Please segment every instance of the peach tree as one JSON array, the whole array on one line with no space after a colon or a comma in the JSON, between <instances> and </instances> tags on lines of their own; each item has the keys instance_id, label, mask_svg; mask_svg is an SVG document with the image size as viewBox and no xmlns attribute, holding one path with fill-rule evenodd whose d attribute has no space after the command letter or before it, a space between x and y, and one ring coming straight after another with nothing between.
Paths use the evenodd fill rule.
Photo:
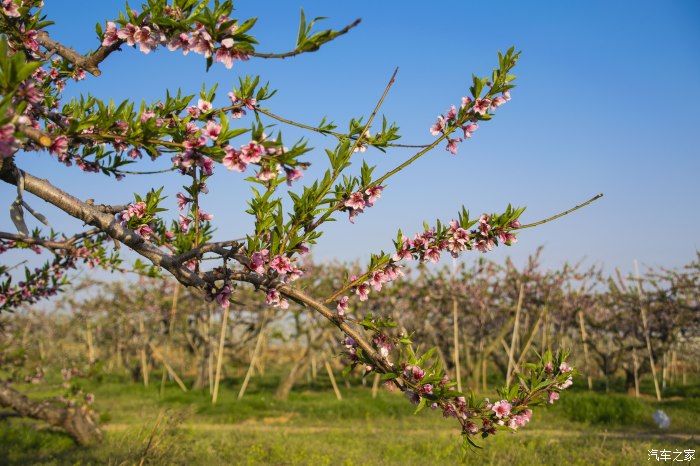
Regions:
<instances>
[{"instance_id":1,"label":"peach tree","mask_svg":"<svg viewBox=\"0 0 700 466\"><path fill-rule=\"evenodd\" d=\"M0 310L7 311L56 294L69 284L69 270L80 266L153 275L168 274L202 298L228 308L240 286L253 286L269 306L285 309L293 303L323 316L344 334L339 348L353 364L378 373L420 409L430 407L457 421L467 444L476 445L474 438L491 436L499 430L515 430L529 422L534 406L555 400L571 383L573 371L566 361L566 352L546 353L522 369L514 383L502 389L495 403L457 391L432 351L416 354L409 334L392 333L395 323L386 316L353 314L353 301L366 301L399 275L411 261L436 262L444 255L456 256L473 251L485 253L498 246L515 244L517 231L547 222L593 201L532 224L521 224L522 208L506 207L504 211L473 216L463 206L452 220L426 224L413 237L398 231L393 251L371 254L364 272L351 276L328 296L312 296L293 282L305 274L300 259L317 242L328 222L347 216L351 224L362 213L380 203L388 181L439 146L453 154L510 100L519 53L512 48L499 54L495 69L486 77L473 76L468 91L427 129L433 138L425 144L413 146L400 143L399 127L385 118L377 122L378 113L396 77L395 71L370 114L350 120L344 130L326 120L316 125L298 122L272 112L267 105L276 92L257 76L244 76L226 92L228 104L214 107L218 87L205 85L198 93L166 92L165 98L149 102L108 102L90 95L63 101L62 90L73 81L100 77L100 64L116 51L134 49L146 55L160 48L176 53L201 55L207 66L244 67L247 60L284 58L314 51L360 24L358 19L340 30L317 30L318 18L308 22L302 11L296 45L285 53L260 52L253 33L256 19L232 18L233 4L228 0L148 0L138 11L129 8L97 27L96 48L87 52L79 52L51 38L40 0L1 0L0 91L0 179L16 187L16 199L8 201L16 232L0 232L0 250L25 249L48 252L52 259L18 277L18 269L0 266ZM22 168L35 151L47 151L61 164L113 180L154 173L133 168L166 156L172 163L168 172L182 180L182 190L170 198L155 186L116 206L80 199L48 179L40 179ZM252 193L246 212L254 218L254 228L245 237L213 242L213 217L207 210L208 181L214 175L251 185ZM38 405L4 385L0 395L0 403L27 415L64 427L81 443L91 443L100 437L89 408L76 401ZM337 143L312 159L327 166L318 180L303 179L313 149L303 140L288 145L269 122L298 127L334 138ZM90 228L76 234L26 226L29 216L44 225L48 220L30 205L37 197ZM387 151L397 147L410 148L416 152L382 174L363 157L367 150ZM126 249L140 257L129 265L122 255Z\"/></svg>"}]
</instances>

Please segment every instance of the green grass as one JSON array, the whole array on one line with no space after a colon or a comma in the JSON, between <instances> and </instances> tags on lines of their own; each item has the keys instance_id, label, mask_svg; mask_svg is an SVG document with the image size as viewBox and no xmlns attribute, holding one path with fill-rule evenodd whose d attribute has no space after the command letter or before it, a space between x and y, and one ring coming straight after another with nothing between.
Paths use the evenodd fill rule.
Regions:
<instances>
[{"instance_id":1,"label":"green grass","mask_svg":"<svg viewBox=\"0 0 700 466\"><path fill-rule=\"evenodd\" d=\"M159 382L147 389L140 385L106 378L101 383L80 381L84 389L96 393L95 408L108 422L104 425L105 441L99 446L88 449L76 447L67 436L32 421L11 418L0 421L0 464L138 464L150 440L146 464L218 465L223 464L403 464L458 464L463 454L456 422L429 411L413 416L411 407L402 395L384 392L373 400L367 387L341 388L344 400L339 402L322 380L293 392L287 402L273 398L274 377L257 382L242 401L236 401L237 381L223 384L218 405L211 406L208 391L182 393L176 386L167 386L163 397L159 397ZM561 401L550 408L536 410L532 424L515 434L501 433L483 443L484 449L467 455L466 463L523 465L542 464L647 464L647 449L697 449L700 430L696 419L700 413L700 399L675 399L658 403L646 397L640 400L624 396L578 391L563 394ZM671 429L662 433L652 424L651 415L655 409L664 409L672 419ZM18 387L36 398L57 393L43 385Z\"/></svg>"}]
</instances>

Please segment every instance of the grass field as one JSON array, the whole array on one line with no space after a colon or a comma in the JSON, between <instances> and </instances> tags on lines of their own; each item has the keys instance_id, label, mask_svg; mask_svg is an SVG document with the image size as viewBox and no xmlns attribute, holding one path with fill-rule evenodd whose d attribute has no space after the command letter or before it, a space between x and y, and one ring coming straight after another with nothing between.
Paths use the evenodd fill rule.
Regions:
<instances>
[{"instance_id":1,"label":"grass field","mask_svg":"<svg viewBox=\"0 0 700 466\"><path fill-rule=\"evenodd\" d=\"M312 464L316 465L395 464L457 464L463 457L456 421L443 419L437 412L423 412L414 416L411 405L400 395L383 391L373 400L367 387L342 388L344 400L338 401L326 384L302 386L284 403L273 398L272 379L253 385L242 402L236 401L238 383L224 384L218 405L212 407L207 391L182 393L176 386L169 385L161 398L158 382L147 389L140 385L116 381L80 382L86 390L96 394L95 406L102 416L105 439L102 445L88 449L76 447L66 435L27 420L8 418L0 421L0 464L140 464L183 464L191 465L248 464ZM561 401L553 407L537 410L531 424L516 434L502 433L483 442L484 450L466 453L465 464L533 465L538 464L649 464L648 449L698 449L700 434L700 398L673 397L659 404L649 397L639 400L619 394L588 393L579 389L563 394ZM670 429L661 432L650 418L655 409L663 409L672 419ZM40 385L17 387L33 396L41 397L52 393Z\"/></svg>"}]
</instances>

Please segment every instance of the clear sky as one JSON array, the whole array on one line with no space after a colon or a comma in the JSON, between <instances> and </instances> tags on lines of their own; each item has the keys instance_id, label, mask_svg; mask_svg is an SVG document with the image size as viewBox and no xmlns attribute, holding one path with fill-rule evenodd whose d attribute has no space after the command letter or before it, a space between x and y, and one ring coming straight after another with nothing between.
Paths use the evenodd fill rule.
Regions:
<instances>
[{"instance_id":1,"label":"clear sky","mask_svg":"<svg viewBox=\"0 0 700 466\"><path fill-rule=\"evenodd\" d=\"M449 1L436 2L281 0L235 2L240 17L260 16L253 33L260 41L259 51L284 51L293 47L301 6L309 16L329 16L326 25L338 28L360 16L362 25L317 52L287 60L238 62L231 71L217 64L206 74L202 58L161 50L147 56L126 47L102 65L103 76L68 85L66 97L90 92L101 98L152 100L163 96L166 89L196 93L203 84L219 83L221 103L239 75L258 74L280 92L266 105L278 114L313 124L326 115L344 128L349 118L369 113L395 66L400 68L398 79L382 111L399 124L406 143L425 143L433 140L428 131L436 116L467 94L471 74L487 75L496 63L496 53L514 44L522 53L513 99L452 157L441 146L391 181L380 202L351 225L344 218L329 227L314 252L317 258L363 259L371 252L390 248L398 227L411 234L419 230L423 220L450 219L464 203L473 213L501 210L508 202L529 207L522 220L536 220L603 192L606 196L592 206L553 223L522 233L518 245L492 254L497 260L508 254L520 260L544 244L546 265L581 260L629 270L634 259L648 265L678 266L689 261L700 247L700 151L698 144L700 93L700 2L690 1L497 2ZM175 173L157 178L132 177L120 182L60 166L45 153L19 156L18 165L35 175L48 178L76 196L120 204L153 185L164 185L171 196L185 180ZM84 52L97 46L94 24L114 17L123 6L121 1L47 0L45 12L57 24L49 30L58 39ZM250 192L240 175L218 166L210 184L211 194L204 199L204 208L216 215L217 239L239 237L252 223L243 211ZM336 141L283 127L287 142L306 135L317 149L308 159L323 161L323 147L332 147ZM366 157L384 171L412 153L396 149L387 155L368 150ZM49 217L56 227L81 227L36 199L30 203ZM165 168L167 159L142 162L140 169ZM0 187L0 199L9 206L14 192L6 185ZM307 182L325 166L318 162L304 177ZM13 230L7 214L0 218L1 229Z\"/></svg>"}]
</instances>

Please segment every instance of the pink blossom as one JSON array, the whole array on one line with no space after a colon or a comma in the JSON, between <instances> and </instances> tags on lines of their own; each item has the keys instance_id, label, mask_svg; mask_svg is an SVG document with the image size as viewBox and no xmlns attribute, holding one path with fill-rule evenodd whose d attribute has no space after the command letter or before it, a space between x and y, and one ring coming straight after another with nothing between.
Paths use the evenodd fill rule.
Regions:
<instances>
[{"instance_id":1,"label":"pink blossom","mask_svg":"<svg viewBox=\"0 0 700 466\"><path fill-rule=\"evenodd\" d=\"M445 117L447 121L451 121L455 119L457 115L457 111L455 106L453 105L452 105L446 114Z\"/></svg>"},{"instance_id":2,"label":"pink blossom","mask_svg":"<svg viewBox=\"0 0 700 466\"><path fill-rule=\"evenodd\" d=\"M128 152L128 156L132 159L140 159L142 156L140 150L134 147Z\"/></svg>"},{"instance_id":3,"label":"pink blossom","mask_svg":"<svg viewBox=\"0 0 700 466\"><path fill-rule=\"evenodd\" d=\"M49 152L54 155L60 156L66 153L68 148L68 139L65 135L60 135L53 140L49 148Z\"/></svg>"},{"instance_id":4,"label":"pink blossom","mask_svg":"<svg viewBox=\"0 0 700 466\"><path fill-rule=\"evenodd\" d=\"M257 163L260 161L265 150L264 146L254 141L250 141L249 143L241 147L241 154L240 159L247 164L252 163Z\"/></svg>"},{"instance_id":5,"label":"pink blossom","mask_svg":"<svg viewBox=\"0 0 700 466\"><path fill-rule=\"evenodd\" d=\"M511 99L511 97L510 90L506 90L502 95L505 101L510 101Z\"/></svg>"},{"instance_id":6,"label":"pink blossom","mask_svg":"<svg viewBox=\"0 0 700 466\"><path fill-rule=\"evenodd\" d=\"M377 291L381 291L383 284L387 281L386 276L383 271L379 270L372 274L369 282L372 287Z\"/></svg>"},{"instance_id":7,"label":"pink blossom","mask_svg":"<svg viewBox=\"0 0 700 466\"><path fill-rule=\"evenodd\" d=\"M285 172L287 180L287 183L290 187L292 183L293 182L302 178L303 174L302 170L296 169L289 169L285 168Z\"/></svg>"},{"instance_id":8,"label":"pink blossom","mask_svg":"<svg viewBox=\"0 0 700 466\"><path fill-rule=\"evenodd\" d=\"M472 134L478 129L478 124L474 123L470 123L463 126L462 125L462 129L464 133L464 137L467 138L471 138Z\"/></svg>"},{"instance_id":9,"label":"pink blossom","mask_svg":"<svg viewBox=\"0 0 700 466\"><path fill-rule=\"evenodd\" d=\"M472 108L472 112L482 115L486 114L491 105L491 100L487 98L483 98L485 99L476 99Z\"/></svg>"},{"instance_id":10,"label":"pink blossom","mask_svg":"<svg viewBox=\"0 0 700 466\"><path fill-rule=\"evenodd\" d=\"M19 17L20 15L17 4L12 0L2 0L1 6L3 14L9 17Z\"/></svg>"},{"instance_id":11,"label":"pink blossom","mask_svg":"<svg viewBox=\"0 0 700 466\"><path fill-rule=\"evenodd\" d=\"M547 373L552 373L553 371L553 366L552 362L547 362L544 366L544 371Z\"/></svg>"},{"instance_id":12,"label":"pink blossom","mask_svg":"<svg viewBox=\"0 0 700 466\"><path fill-rule=\"evenodd\" d=\"M467 421L464 426L464 431L470 435L474 435L478 433L479 432L479 428L477 424L471 421Z\"/></svg>"},{"instance_id":13,"label":"pink blossom","mask_svg":"<svg viewBox=\"0 0 700 466\"><path fill-rule=\"evenodd\" d=\"M268 259L269 253L268 249L263 249L258 252L254 252L251 256L250 263L250 267L255 273L261 274L265 272L264 266Z\"/></svg>"},{"instance_id":14,"label":"pink blossom","mask_svg":"<svg viewBox=\"0 0 700 466\"><path fill-rule=\"evenodd\" d=\"M285 274L292 271L291 261L287 256L279 255L275 257L270 261L270 268L274 270L280 274Z\"/></svg>"},{"instance_id":15,"label":"pink blossom","mask_svg":"<svg viewBox=\"0 0 700 466\"><path fill-rule=\"evenodd\" d=\"M517 238L514 234L507 232L503 231L499 231L498 236L500 241L505 244L509 246L513 244L517 243Z\"/></svg>"},{"instance_id":16,"label":"pink blossom","mask_svg":"<svg viewBox=\"0 0 700 466\"><path fill-rule=\"evenodd\" d=\"M554 404L555 401L559 399L559 393L554 391L550 391L548 394L548 401L546 401L550 404Z\"/></svg>"},{"instance_id":17,"label":"pink blossom","mask_svg":"<svg viewBox=\"0 0 700 466\"><path fill-rule=\"evenodd\" d=\"M199 213L199 220L202 221L209 221L213 220L214 217L213 214L205 212L200 210Z\"/></svg>"},{"instance_id":18,"label":"pink blossom","mask_svg":"<svg viewBox=\"0 0 700 466\"><path fill-rule=\"evenodd\" d=\"M213 43L210 35L201 24L193 31L189 41L189 49L199 54L203 54L207 58L211 57L213 50Z\"/></svg>"},{"instance_id":19,"label":"pink blossom","mask_svg":"<svg viewBox=\"0 0 700 466\"><path fill-rule=\"evenodd\" d=\"M136 228L135 232L144 238L144 239L149 240L152 234L153 234L153 230L151 228L148 224L143 224Z\"/></svg>"},{"instance_id":20,"label":"pink blossom","mask_svg":"<svg viewBox=\"0 0 700 466\"><path fill-rule=\"evenodd\" d=\"M274 307L278 307L281 309L286 309L290 306L287 300L281 297L280 293L275 289L271 289L267 291L266 299L266 303Z\"/></svg>"},{"instance_id":21,"label":"pink blossom","mask_svg":"<svg viewBox=\"0 0 700 466\"><path fill-rule=\"evenodd\" d=\"M509 415L511 410L512 406L507 400L502 400L493 404L491 410L495 413L496 417L500 419Z\"/></svg>"},{"instance_id":22,"label":"pink blossom","mask_svg":"<svg viewBox=\"0 0 700 466\"><path fill-rule=\"evenodd\" d=\"M179 210L183 210L192 199L188 197L187 197L182 193L178 192L176 196L177 198L177 202L178 208Z\"/></svg>"},{"instance_id":23,"label":"pink blossom","mask_svg":"<svg viewBox=\"0 0 700 466\"><path fill-rule=\"evenodd\" d=\"M231 289L229 285L225 285L216 295L216 300L223 309L227 309L230 305L230 301L229 298L231 294Z\"/></svg>"},{"instance_id":24,"label":"pink blossom","mask_svg":"<svg viewBox=\"0 0 700 466\"><path fill-rule=\"evenodd\" d=\"M349 198L344 202L344 205L354 210L363 210L366 205L363 194L360 192L356 192L351 194Z\"/></svg>"},{"instance_id":25,"label":"pink blossom","mask_svg":"<svg viewBox=\"0 0 700 466\"><path fill-rule=\"evenodd\" d=\"M39 49L39 44L37 40L38 34L36 30L30 30L25 33L23 40L23 45L30 50L37 52Z\"/></svg>"},{"instance_id":26,"label":"pink blossom","mask_svg":"<svg viewBox=\"0 0 700 466\"><path fill-rule=\"evenodd\" d=\"M494 241L490 238L486 239L481 238L483 239L479 239L474 245L474 248L479 251L483 253L485 253L491 251L495 245Z\"/></svg>"},{"instance_id":27,"label":"pink blossom","mask_svg":"<svg viewBox=\"0 0 700 466\"><path fill-rule=\"evenodd\" d=\"M428 395L432 394L433 392L433 388L432 384L424 384L421 388L421 394Z\"/></svg>"},{"instance_id":28,"label":"pink blossom","mask_svg":"<svg viewBox=\"0 0 700 466\"><path fill-rule=\"evenodd\" d=\"M572 377L568 377L564 382L558 385L558 388L562 390L569 388L572 384L573 386L573 379Z\"/></svg>"},{"instance_id":29,"label":"pink blossom","mask_svg":"<svg viewBox=\"0 0 700 466\"><path fill-rule=\"evenodd\" d=\"M192 219L187 216L180 214L179 217L179 222L180 230L183 232L188 232L192 221Z\"/></svg>"},{"instance_id":30,"label":"pink blossom","mask_svg":"<svg viewBox=\"0 0 700 466\"><path fill-rule=\"evenodd\" d=\"M440 251L438 248L434 247L430 247L425 251L424 256L425 260L435 263L439 262L440 258Z\"/></svg>"},{"instance_id":31,"label":"pink blossom","mask_svg":"<svg viewBox=\"0 0 700 466\"><path fill-rule=\"evenodd\" d=\"M230 41L231 45L233 45L233 39L229 39L222 40L222 46L216 50L215 57L215 61L222 63L227 69L231 69L233 65L235 59L239 58L239 53L235 50L225 45L226 41Z\"/></svg>"},{"instance_id":32,"label":"pink blossom","mask_svg":"<svg viewBox=\"0 0 700 466\"><path fill-rule=\"evenodd\" d=\"M370 290L370 286L366 283L362 283L355 288L355 292L359 297L360 301L366 301L368 298Z\"/></svg>"},{"instance_id":33,"label":"pink blossom","mask_svg":"<svg viewBox=\"0 0 700 466\"><path fill-rule=\"evenodd\" d=\"M510 222L510 226L512 229L516 229L521 227L521 223L517 219Z\"/></svg>"},{"instance_id":34,"label":"pink blossom","mask_svg":"<svg viewBox=\"0 0 700 466\"><path fill-rule=\"evenodd\" d=\"M134 34L134 41L139 44L139 48L142 53L147 54L157 47L158 43L156 33L155 35L149 26L143 26L145 27L138 28Z\"/></svg>"},{"instance_id":35,"label":"pink blossom","mask_svg":"<svg viewBox=\"0 0 700 466\"><path fill-rule=\"evenodd\" d=\"M210 176L213 174L214 164L213 160L211 158L204 156L203 156L198 159L197 164L201 168L203 172L206 176Z\"/></svg>"},{"instance_id":36,"label":"pink blossom","mask_svg":"<svg viewBox=\"0 0 700 466\"><path fill-rule=\"evenodd\" d=\"M445 127L445 121L444 117L440 115L437 119L436 123L430 127L430 131L431 135L436 136L440 135L444 131Z\"/></svg>"},{"instance_id":37,"label":"pink blossom","mask_svg":"<svg viewBox=\"0 0 700 466\"><path fill-rule=\"evenodd\" d=\"M206 136L215 141L218 137L221 131L221 125L212 120L211 120L206 123L203 133Z\"/></svg>"},{"instance_id":38,"label":"pink blossom","mask_svg":"<svg viewBox=\"0 0 700 466\"><path fill-rule=\"evenodd\" d=\"M140 118L141 122L145 122L155 117L155 112L149 109L145 109L142 114Z\"/></svg>"},{"instance_id":39,"label":"pink blossom","mask_svg":"<svg viewBox=\"0 0 700 466\"><path fill-rule=\"evenodd\" d=\"M380 199L383 188L382 186L373 186L364 191L367 197L367 205L371 206L379 199Z\"/></svg>"},{"instance_id":40,"label":"pink blossom","mask_svg":"<svg viewBox=\"0 0 700 466\"><path fill-rule=\"evenodd\" d=\"M349 300L349 296L344 296L339 300L338 300L336 309L339 316L343 316L348 309L349 305L348 304Z\"/></svg>"},{"instance_id":41,"label":"pink blossom","mask_svg":"<svg viewBox=\"0 0 700 466\"><path fill-rule=\"evenodd\" d=\"M491 106L492 109L495 109L506 103L506 99L505 98L501 96L498 96L493 99Z\"/></svg>"},{"instance_id":42,"label":"pink blossom","mask_svg":"<svg viewBox=\"0 0 700 466\"><path fill-rule=\"evenodd\" d=\"M167 47L170 51L174 51L178 49L182 49L183 55L187 55L189 52L189 43L190 37L185 33L181 33L172 37L170 41L168 42Z\"/></svg>"},{"instance_id":43,"label":"pink blossom","mask_svg":"<svg viewBox=\"0 0 700 466\"><path fill-rule=\"evenodd\" d=\"M403 374L405 378L414 381L419 381L423 379L425 375L425 371L416 365L407 365L404 369Z\"/></svg>"},{"instance_id":44,"label":"pink blossom","mask_svg":"<svg viewBox=\"0 0 700 466\"><path fill-rule=\"evenodd\" d=\"M200 97L197 104L197 108L203 113L207 113L212 110L212 106L211 102L205 100L201 98Z\"/></svg>"},{"instance_id":45,"label":"pink blossom","mask_svg":"<svg viewBox=\"0 0 700 466\"><path fill-rule=\"evenodd\" d=\"M562 373L567 373L571 371L572 370L571 366L569 366L567 362L566 363L565 361L561 363L559 367L559 371Z\"/></svg>"},{"instance_id":46,"label":"pink blossom","mask_svg":"<svg viewBox=\"0 0 700 466\"><path fill-rule=\"evenodd\" d=\"M265 167L256 174L256 178L262 181L268 181L273 179L277 177L278 172L274 170L269 167Z\"/></svg>"},{"instance_id":47,"label":"pink blossom","mask_svg":"<svg viewBox=\"0 0 700 466\"><path fill-rule=\"evenodd\" d=\"M123 28L119 29L116 33L118 38L126 42L130 47L136 44L135 36L138 30L137 26L130 23L127 23Z\"/></svg>"},{"instance_id":48,"label":"pink blossom","mask_svg":"<svg viewBox=\"0 0 700 466\"><path fill-rule=\"evenodd\" d=\"M462 109L466 108L470 103L471 105L472 100L470 97L466 96L465 96L461 98L461 107Z\"/></svg>"},{"instance_id":49,"label":"pink blossom","mask_svg":"<svg viewBox=\"0 0 700 466\"><path fill-rule=\"evenodd\" d=\"M448 144L447 142L446 150L452 154L452 155L456 155L458 150L458 143L462 141L462 139L460 138L448 138Z\"/></svg>"},{"instance_id":50,"label":"pink blossom","mask_svg":"<svg viewBox=\"0 0 700 466\"><path fill-rule=\"evenodd\" d=\"M240 159L242 153L238 151L230 146L225 147L225 155L222 161L223 165L228 169L240 172L244 172L246 169L248 164Z\"/></svg>"}]
</instances>

